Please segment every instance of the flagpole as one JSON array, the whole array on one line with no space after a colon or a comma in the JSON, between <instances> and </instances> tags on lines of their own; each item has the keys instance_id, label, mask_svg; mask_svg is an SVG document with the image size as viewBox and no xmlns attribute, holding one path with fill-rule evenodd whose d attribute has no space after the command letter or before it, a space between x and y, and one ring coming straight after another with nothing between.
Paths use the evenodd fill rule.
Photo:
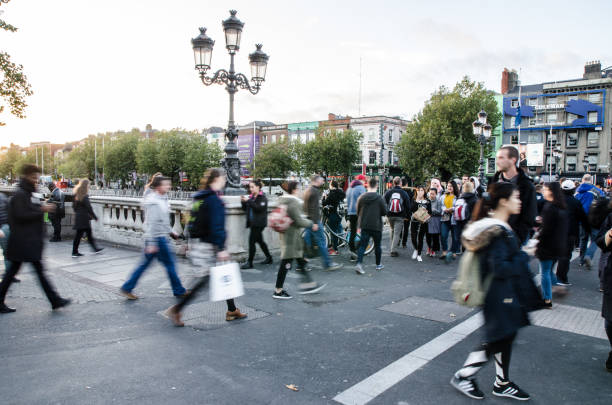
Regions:
<instances>
[{"instance_id":1,"label":"flagpole","mask_svg":"<svg viewBox=\"0 0 612 405\"><path fill-rule=\"evenodd\" d=\"M549 182L552 182L552 160L551 160L553 157L552 138L552 123L550 127L549 142L550 146L549 165Z\"/></svg>"}]
</instances>

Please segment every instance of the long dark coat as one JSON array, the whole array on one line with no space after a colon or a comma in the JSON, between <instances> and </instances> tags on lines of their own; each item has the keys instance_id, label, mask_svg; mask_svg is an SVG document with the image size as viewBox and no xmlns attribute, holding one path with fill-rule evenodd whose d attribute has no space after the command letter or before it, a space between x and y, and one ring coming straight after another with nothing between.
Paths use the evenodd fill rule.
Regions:
<instances>
[{"instance_id":1,"label":"long dark coat","mask_svg":"<svg viewBox=\"0 0 612 405\"><path fill-rule=\"evenodd\" d=\"M42 257L43 241L45 237L44 214L40 206L40 200L32 195L35 190L34 186L24 180L20 180L18 191L10 199L8 208L10 232L7 249L7 259L16 262L31 262L40 261Z\"/></svg>"},{"instance_id":2,"label":"long dark coat","mask_svg":"<svg viewBox=\"0 0 612 405\"><path fill-rule=\"evenodd\" d=\"M267 225L267 219L268 215L267 211L268 207L268 202L265 193L261 192L253 199L250 195L248 201L241 201L242 207L246 212L247 228L254 227L265 228Z\"/></svg>"},{"instance_id":3,"label":"long dark coat","mask_svg":"<svg viewBox=\"0 0 612 405\"><path fill-rule=\"evenodd\" d=\"M603 289L602 316L608 321L612 322L612 255L608 257L608 259L603 274L602 285ZM612 244L608 246L605 245L605 235L612 226L612 213L605 220L600 229L600 231L596 239L596 243L602 249L602 254L608 252L612 252Z\"/></svg>"},{"instance_id":4,"label":"long dark coat","mask_svg":"<svg viewBox=\"0 0 612 405\"><path fill-rule=\"evenodd\" d=\"M96 220L98 219L93 210L88 196L86 195L81 201L75 200L73 203L73 209L75 213L75 223L72 229L78 230L89 229L91 226L89 221L93 219Z\"/></svg>"}]
</instances>

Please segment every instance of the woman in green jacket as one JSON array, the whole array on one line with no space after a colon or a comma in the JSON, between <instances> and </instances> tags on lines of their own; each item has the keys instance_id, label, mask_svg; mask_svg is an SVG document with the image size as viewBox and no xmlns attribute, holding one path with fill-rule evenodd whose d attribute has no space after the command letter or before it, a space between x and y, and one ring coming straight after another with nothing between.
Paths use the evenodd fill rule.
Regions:
<instances>
[{"instance_id":1,"label":"woman in green jacket","mask_svg":"<svg viewBox=\"0 0 612 405\"><path fill-rule=\"evenodd\" d=\"M302 228L309 228L316 232L319 226L304 217L302 208L303 202L298 196L300 191L298 182L294 181L285 182L281 187L287 193L278 200L279 205L286 205L287 216L291 219L292 223L284 233L280 233L281 257L281 261L277 277L276 286L273 298L280 299L291 299L292 297L283 288L284 283L287 273L291 269L293 260L297 260L297 271L302 277L302 282L300 285L300 294L311 294L319 291L326 286L315 282L306 271L306 262L304 258L302 232Z\"/></svg>"}]
</instances>

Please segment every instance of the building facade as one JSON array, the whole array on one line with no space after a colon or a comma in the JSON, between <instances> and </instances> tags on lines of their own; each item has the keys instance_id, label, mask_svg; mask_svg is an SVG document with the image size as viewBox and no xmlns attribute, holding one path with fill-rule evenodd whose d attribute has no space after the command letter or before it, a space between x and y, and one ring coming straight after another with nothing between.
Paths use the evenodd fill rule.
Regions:
<instances>
[{"instance_id":1,"label":"building facade","mask_svg":"<svg viewBox=\"0 0 612 405\"><path fill-rule=\"evenodd\" d=\"M579 178L585 173L597 175L599 184L609 175L612 156L611 102L609 93L612 88L612 68L601 69L601 62L586 63L583 78L521 86L518 85L518 76L515 71L504 71L502 78L503 104L503 116L502 145L516 145L521 155L521 166L531 175L560 177ZM520 125L516 124L520 114Z\"/></svg>"},{"instance_id":2,"label":"building facade","mask_svg":"<svg viewBox=\"0 0 612 405\"><path fill-rule=\"evenodd\" d=\"M398 158L394 150L405 131L409 121L401 119L398 117L376 116L367 117L353 118L350 123L351 128L361 134L361 140L362 160L360 163L370 166L383 166L387 165L394 166L398 164Z\"/></svg>"}]
</instances>

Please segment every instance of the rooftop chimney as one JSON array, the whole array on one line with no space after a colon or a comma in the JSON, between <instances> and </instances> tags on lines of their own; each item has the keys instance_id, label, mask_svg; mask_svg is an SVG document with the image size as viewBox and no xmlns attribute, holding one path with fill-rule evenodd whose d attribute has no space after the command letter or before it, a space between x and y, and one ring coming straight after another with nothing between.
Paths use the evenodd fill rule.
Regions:
<instances>
[{"instance_id":1,"label":"rooftop chimney","mask_svg":"<svg viewBox=\"0 0 612 405\"><path fill-rule=\"evenodd\" d=\"M601 62L599 61L592 61L586 63L584 69L584 73L583 78L586 79L602 79Z\"/></svg>"},{"instance_id":2,"label":"rooftop chimney","mask_svg":"<svg viewBox=\"0 0 612 405\"><path fill-rule=\"evenodd\" d=\"M515 69L509 70L506 67L502 73L501 88L501 94L506 94L514 89L518 84L518 74Z\"/></svg>"}]
</instances>

